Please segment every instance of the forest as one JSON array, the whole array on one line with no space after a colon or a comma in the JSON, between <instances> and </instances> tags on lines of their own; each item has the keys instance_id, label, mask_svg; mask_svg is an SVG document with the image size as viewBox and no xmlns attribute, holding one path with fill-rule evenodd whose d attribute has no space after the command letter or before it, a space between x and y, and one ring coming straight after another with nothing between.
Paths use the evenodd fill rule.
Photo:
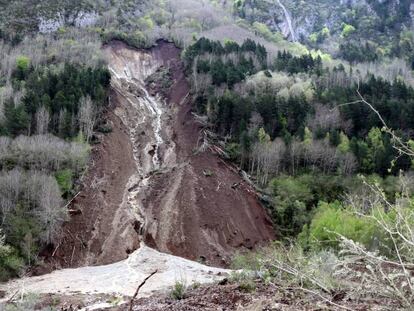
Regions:
<instances>
[{"instance_id":1,"label":"forest","mask_svg":"<svg viewBox=\"0 0 414 311\"><path fill-rule=\"evenodd\" d=\"M194 94L197 112L207 116L216 133L225 138L228 157L253 176L259 185L273 198L269 208L277 230L280 234L289 236L299 234L304 225L308 225L321 202L334 202L349 192L359 192L363 186L357 175L362 174L391 188L386 190L391 197L398 190L397 175L402 171L409 172L413 163L409 156L400 154L395 148L392 137L383 129L383 125L375 112L358 100L358 90L381 116L388 126L399 131L406 142L412 139L414 96L414 89L400 80L389 81L371 74L361 81L355 81L351 73L345 72L342 63L330 69L323 66L321 58L310 55L294 56L287 51L278 53L272 61L263 63L261 55L266 55L266 51L262 46L248 40L241 45L228 41L223 44L201 37L195 44L187 48L184 55ZM344 79L335 83L326 83L341 72Z\"/></svg>"},{"instance_id":2,"label":"forest","mask_svg":"<svg viewBox=\"0 0 414 311\"><path fill-rule=\"evenodd\" d=\"M107 131L102 115L108 103L108 95L110 74L103 61L94 62L91 58L87 64L78 57L60 55L43 60L42 50L50 45L58 48L59 44L42 37L34 39L26 39L14 47L3 41L0 48L7 56L2 61L0 69L2 76L0 80L0 112L0 200L1 232L3 245L0 258L0 279L5 280L19 272L26 266L37 262L40 250L53 241L59 234L62 223L69 218L66 204L75 194L79 179L87 167L92 142L96 139L93 133L98 130ZM29 48L27 44L36 45L41 52ZM79 53L74 46L72 53ZM67 37L72 35L67 33L61 35Z\"/></svg>"}]
</instances>

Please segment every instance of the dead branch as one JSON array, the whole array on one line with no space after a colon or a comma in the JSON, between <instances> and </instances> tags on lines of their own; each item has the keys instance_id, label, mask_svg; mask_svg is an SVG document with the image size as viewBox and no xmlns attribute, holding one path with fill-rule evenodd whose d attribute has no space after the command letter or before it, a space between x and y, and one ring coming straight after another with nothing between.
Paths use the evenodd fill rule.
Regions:
<instances>
[{"instance_id":1,"label":"dead branch","mask_svg":"<svg viewBox=\"0 0 414 311\"><path fill-rule=\"evenodd\" d=\"M72 256L71 254L71 259L70 263L72 264L75 251L75 244L73 247Z\"/></svg>"},{"instance_id":2,"label":"dead branch","mask_svg":"<svg viewBox=\"0 0 414 311\"><path fill-rule=\"evenodd\" d=\"M338 308L351 311L353 311L355 310L342 305L340 305L325 297L319 293L319 292L307 289L303 287L295 287L290 289L296 290L300 290L305 292L316 296L320 298L327 303L332 305Z\"/></svg>"},{"instance_id":3,"label":"dead branch","mask_svg":"<svg viewBox=\"0 0 414 311\"><path fill-rule=\"evenodd\" d=\"M7 303L11 303L12 302L14 297L19 293L19 290L15 291L13 295L7 300Z\"/></svg>"},{"instance_id":4,"label":"dead branch","mask_svg":"<svg viewBox=\"0 0 414 311\"><path fill-rule=\"evenodd\" d=\"M64 209L68 208L73 201L78 197L81 192L79 192L62 208Z\"/></svg>"},{"instance_id":5,"label":"dead branch","mask_svg":"<svg viewBox=\"0 0 414 311\"><path fill-rule=\"evenodd\" d=\"M150 278L158 272L158 270L156 270L153 272L142 281L137 288L137 289L134 294L130 301L130 304L129 311L132 311L133 305L133 303L137 296L139 292L139 291L145 284Z\"/></svg>"},{"instance_id":6,"label":"dead branch","mask_svg":"<svg viewBox=\"0 0 414 311\"><path fill-rule=\"evenodd\" d=\"M54 257L56 252L61 245L62 243L62 242L61 240L55 249L52 254L52 257Z\"/></svg>"}]
</instances>

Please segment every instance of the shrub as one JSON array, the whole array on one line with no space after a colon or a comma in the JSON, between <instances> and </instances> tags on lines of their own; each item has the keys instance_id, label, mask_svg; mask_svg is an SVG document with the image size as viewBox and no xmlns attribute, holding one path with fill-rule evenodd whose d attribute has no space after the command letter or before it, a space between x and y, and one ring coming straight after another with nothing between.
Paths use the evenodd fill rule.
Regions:
<instances>
[{"instance_id":1,"label":"shrub","mask_svg":"<svg viewBox=\"0 0 414 311\"><path fill-rule=\"evenodd\" d=\"M16 65L18 70L24 71L28 70L30 63L30 59L28 57L24 56L19 56L16 60Z\"/></svg>"},{"instance_id":2,"label":"shrub","mask_svg":"<svg viewBox=\"0 0 414 311\"><path fill-rule=\"evenodd\" d=\"M305 286L308 288L321 289L328 293L341 285L333 277L334 270L338 261L336 256L331 252L323 251L311 253L304 253L303 249L298 245L285 246L277 242L275 242L269 246L258 249L256 252L243 255L237 255L236 260L232 265L243 271L232 274L232 278L235 282L239 282L244 287L250 288L249 285L254 278L259 279L265 282L270 282L278 284L282 287L301 287Z\"/></svg>"},{"instance_id":3,"label":"shrub","mask_svg":"<svg viewBox=\"0 0 414 311\"><path fill-rule=\"evenodd\" d=\"M344 24L343 26L342 35L344 38L348 37L348 36L356 31L356 28L353 26L348 24Z\"/></svg>"},{"instance_id":4,"label":"shrub","mask_svg":"<svg viewBox=\"0 0 414 311\"><path fill-rule=\"evenodd\" d=\"M299 240L303 246L308 246L312 249L332 248L338 250L339 248L339 235L343 236L371 248L375 246L375 240L379 238L377 228L375 223L366 218L357 216L350 210L343 207L338 201L330 204L322 202L320 203L316 213L309 227L305 227L299 237Z\"/></svg>"},{"instance_id":5,"label":"shrub","mask_svg":"<svg viewBox=\"0 0 414 311\"><path fill-rule=\"evenodd\" d=\"M15 249L10 246L5 244L5 239L0 230L0 282L3 282L13 276L16 276L23 266L23 261L18 255Z\"/></svg>"},{"instance_id":6,"label":"shrub","mask_svg":"<svg viewBox=\"0 0 414 311\"><path fill-rule=\"evenodd\" d=\"M113 29L111 29L101 33L102 40L105 44L113 40L119 40L124 42L133 47L140 48L145 48L149 46L149 42L147 38L141 31L137 31L130 33L125 32Z\"/></svg>"},{"instance_id":7,"label":"shrub","mask_svg":"<svg viewBox=\"0 0 414 311\"><path fill-rule=\"evenodd\" d=\"M30 64L30 58L29 58L26 56L18 56L16 60L16 72L14 73L16 78L19 80L23 80L26 76L29 70Z\"/></svg>"},{"instance_id":8,"label":"shrub","mask_svg":"<svg viewBox=\"0 0 414 311\"><path fill-rule=\"evenodd\" d=\"M295 235L299 233L304 225L311 219L311 214L307 211L310 210L315 198L306 182L303 180L292 177L283 177L272 180L270 187L274 196L274 202L275 208L272 212L273 218L276 222L277 227L283 235Z\"/></svg>"},{"instance_id":9,"label":"shrub","mask_svg":"<svg viewBox=\"0 0 414 311\"><path fill-rule=\"evenodd\" d=\"M186 286L184 283L184 282L177 281L174 285L172 290L171 293L171 297L176 300L180 300L185 298L186 292Z\"/></svg>"},{"instance_id":10,"label":"shrub","mask_svg":"<svg viewBox=\"0 0 414 311\"><path fill-rule=\"evenodd\" d=\"M19 311L36 310L38 309L40 304L41 300L38 294L30 293L28 293L23 296L19 295L19 299L16 299L11 302L6 303L4 310L5 311ZM43 309L41 310L55 310L49 306L49 308Z\"/></svg>"},{"instance_id":11,"label":"shrub","mask_svg":"<svg viewBox=\"0 0 414 311\"><path fill-rule=\"evenodd\" d=\"M66 170L61 170L55 173L55 177L59 186L59 187L64 195L67 195L72 190L73 184L73 179L72 181L73 176L73 172L69 169L64 169Z\"/></svg>"}]
</instances>

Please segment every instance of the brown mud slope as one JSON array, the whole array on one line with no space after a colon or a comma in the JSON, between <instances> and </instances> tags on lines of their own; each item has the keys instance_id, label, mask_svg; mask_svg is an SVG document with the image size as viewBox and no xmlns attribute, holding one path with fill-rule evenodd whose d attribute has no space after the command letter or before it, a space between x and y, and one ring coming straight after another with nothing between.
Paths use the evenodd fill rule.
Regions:
<instances>
[{"instance_id":1,"label":"brown mud slope","mask_svg":"<svg viewBox=\"0 0 414 311\"><path fill-rule=\"evenodd\" d=\"M132 251L139 247L139 236L134 229L135 219L130 210L123 207L123 191L135 165L132 153L132 149L126 129L120 120L113 111L117 106L112 106L106 117L112 128L112 132L102 138L102 143L94 147L90 166L83 182L83 188L70 207L74 212L69 222L64 225L62 237L47 259L55 266L51 268L68 267L74 267L87 265L106 264L124 259L127 253ZM103 246L111 233L116 237L116 241L111 242L104 255ZM121 219L118 226L114 228L111 223L117 218Z\"/></svg>"},{"instance_id":2,"label":"brown mud slope","mask_svg":"<svg viewBox=\"0 0 414 311\"><path fill-rule=\"evenodd\" d=\"M189 95L189 86L183 74L183 65L180 59L180 50L173 45L161 42L155 50L155 57L167 62L173 74L174 83L170 90L167 100L168 105L173 111L173 139L176 146L177 164L175 168L153 178L145 209L148 219L145 237L146 243L162 251L196 260L205 260L210 264L224 265L235 249L244 248L251 248L260 243L274 238L273 229L265 210L259 203L254 192L231 167L216 155L209 151L195 153L201 133L201 129L192 116L192 105Z\"/></svg>"},{"instance_id":3,"label":"brown mud slope","mask_svg":"<svg viewBox=\"0 0 414 311\"><path fill-rule=\"evenodd\" d=\"M113 42L105 48L113 78L112 82L111 109L107 114L113 129L93 151L92 164L85 178L83 189L72 205L71 209L81 211L73 216L63 229L63 236L50 252L49 258L56 266L67 267L107 264L124 259L143 242L160 251L216 265L226 265L231 254L237 249L250 248L274 238L272 225L266 212L259 202L250 186L246 184L234 169L210 151L196 152L201 129L191 114L192 106L189 94L189 86L184 75L179 50L172 44L161 41L150 52L132 49L119 42ZM144 80L162 66L170 67L174 81L165 100L147 90Z\"/></svg>"}]
</instances>

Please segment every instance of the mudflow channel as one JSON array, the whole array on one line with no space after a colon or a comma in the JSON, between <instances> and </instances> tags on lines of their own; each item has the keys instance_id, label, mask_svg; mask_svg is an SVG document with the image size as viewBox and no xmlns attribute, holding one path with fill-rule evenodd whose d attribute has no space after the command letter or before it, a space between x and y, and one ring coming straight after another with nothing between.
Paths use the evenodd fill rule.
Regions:
<instances>
[{"instance_id":1,"label":"mudflow channel","mask_svg":"<svg viewBox=\"0 0 414 311\"><path fill-rule=\"evenodd\" d=\"M237 171L207 148L199 149L201 127L193 118L188 84L185 78L179 50L172 44L160 41L156 47L147 51L133 49L120 42L113 42L105 47L112 76L111 109L106 116L114 129L93 152L91 167L85 178L83 189L72 205L72 209L79 210L65 226L62 238L48 255L54 269L61 267L65 269L40 276L20 279L0 286L10 294L19 289L25 292L52 293L68 294L73 293L113 293L132 295L136 287L146 276L157 268L158 272L141 291L141 295L148 295L155 291L168 289L177 281L206 283L215 280L226 274L227 270L205 266L225 266L236 249L249 249L274 238L271 222L250 186L241 179ZM151 89L146 86L145 79L163 66L169 68L174 83L164 97L157 95L156 87Z\"/></svg>"}]
</instances>

